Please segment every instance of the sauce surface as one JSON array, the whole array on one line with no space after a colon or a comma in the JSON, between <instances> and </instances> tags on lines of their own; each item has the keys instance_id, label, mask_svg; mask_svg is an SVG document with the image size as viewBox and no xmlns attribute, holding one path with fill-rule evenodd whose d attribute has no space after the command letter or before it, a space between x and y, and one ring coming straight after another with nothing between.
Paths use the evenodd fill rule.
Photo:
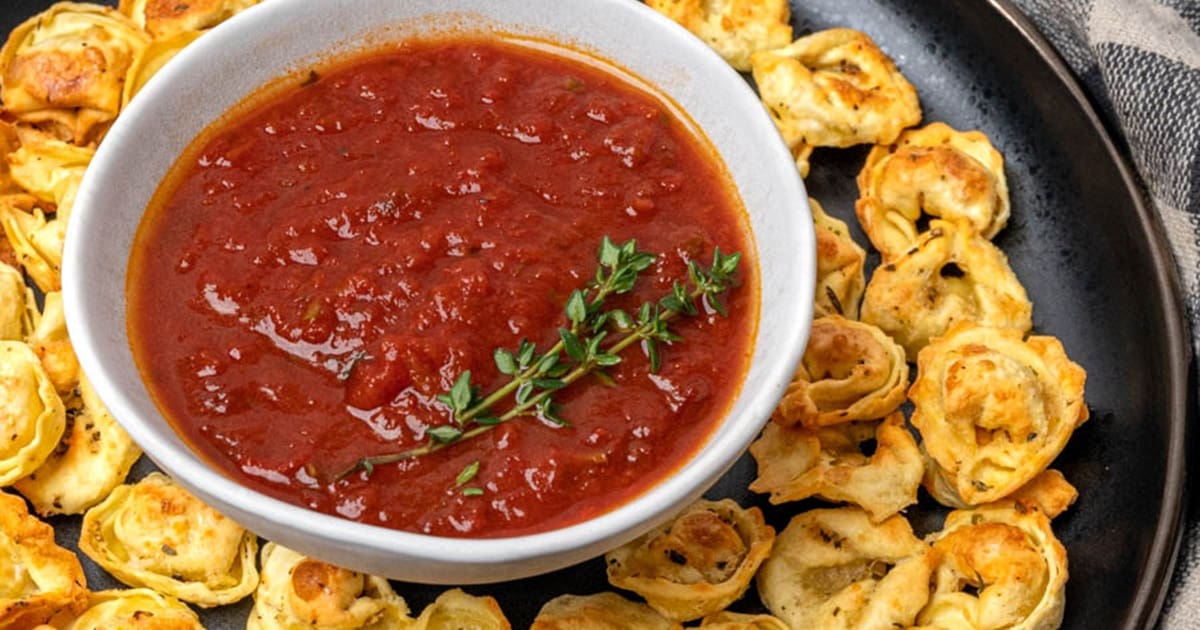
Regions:
<instances>
[{"instance_id":1,"label":"sauce surface","mask_svg":"<svg viewBox=\"0 0 1200 630\"><path fill-rule=\"evenodd\" d=\"M201 454L243 484L287 501L362 522L435 535L486 537L528 534L568 525L622 504L671 473L703 443L742 385L757 317L757 262L745 258L739 270L741 285L726 296L728 319L709 312L671 324L684 341L663 348L659 373L635 347L609 372L616 385L589 377L555 394L569 428L527 416L430 455L333 482L322 472L343 470L358 459L423 445L427 428L447 424L449 410L436 399L466 369L487 393L508 380L494 367L493 348L514 348L525 337L544 350L556 341L567 296L593 277L603 235L659 256L631 294L611 302L630 310L669 291L672 281L685 278L688 259L708 265L714 249L751 252L744 215L711 151L665 103L599 67L515 44L467 38L411 43L342 63L213 126L177 163L143 221L130 271L129 324L134 353L147 385L163 413ZM477 460L479 495L465 496L454 478Z\"/></svg>"}]
</instances>

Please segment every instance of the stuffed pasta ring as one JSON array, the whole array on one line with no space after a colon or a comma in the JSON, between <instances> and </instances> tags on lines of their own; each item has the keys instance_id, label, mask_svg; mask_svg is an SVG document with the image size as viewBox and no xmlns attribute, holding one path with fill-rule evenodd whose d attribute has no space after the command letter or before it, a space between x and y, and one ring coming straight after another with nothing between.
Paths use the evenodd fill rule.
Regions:
<instances>
[{"instance_id":1,"label":"stuffed pasta ring","mask_svg":"<svg viewBox=\"0 0 1200 630\"><path fill-rule=\"evenodd\" d=\"M66 626L64 630L92 630L114 628L132 628L148 630L204 630L201 620L191 608L174 598L157 593L150 589L139 588L102 591L91 593L88 598L88 609Z\"/></svg>"},{"instance_id":2,"label":"stuffed pasta ring","mask_svg":"<svg viewBox=\"0 0 1200 630\"><path fill-rule=\"evenodd\" d=\"M759 566L770 552L775 536L774 530L766 524L759 508L744 509L729 498L721 501L698 501L667 523L606 555L608 579L613 586L630 590L644 597L653 608L670 619L680 621L694 620L723 609L743 595Z\"/></svg>"},{"instance_id":3,"label":"stuffed pasta ring","mask_svg":"<svg viewBox=\"0 0 1200 630\"><path fill-rule=\"evenodd\" d=\"M816 200L810 198L809 203L814 220L817 251L817 278L814 305L814 317L838 315L851 319L857 319L865 285L864 265L866 253L852 238L846 223L828 215Z\"/></svg>"},{"instance_id":4,"label":"stuffed pasta ring","mask_svg":"<svg viewBox=\"0 0 1200 630\"><path fill-rule=\"evenodd\" d=\"M900 73L891 59L865 34L851 29L835 28L805 36L784 47L757 52L751 58L753 75L761 96L787 143L800 158L805 158L812 147L846 147L864 143L891 144L904 128L917 124L922 117L916 90ZM806 171L807 159L801 159L800 170Z\"/></svg>"},{"instance_id":5,"label":"stuffed pasta ring","mask_svg":"<svg viewBox=\"0 0 1200 630\"><path fill-rule=\"evenodd\" d=\"M75 554L55 544L53 528L30 515L22 498L0 491L0 575L5 576L0 581L0 628L14 630L35 627L59 615L69 616L80 613L87 605L87 589L84 571Z\"/></svg>"},{"instance_id":6,"label":"stuffed pasta ring","mask_svg":"<svg viewBox=\"0 0 1200 630\"><path fill-rule=\"evenodd\" d=\"M924 215L962 222L987 239L994 237L1006 224L1010 210L1003 158L984 134L978 131L960 132L943 123L936 122L920 129L905 131L894 144L875 146L868 155L866 162L857 179L860 197L856 205L856 213L867 236L886 260L896 257L911 248L918 238L917 222Z\"/></svg>"},{"instance_id":7,"label":"stuffed pasta ring","mask_svg":"<svg viewBox=\"0 0 1200 630\"><path fill-rule=\"evenodd\" d=\"M799 424L812 428L859 420L871 420L884 417L905 402L909 371L904 350L877 327L838 316L830 316L814 320L805 352L795 374L773 416L775 421L786 426Z\"/></svg>"},{"instance_id":8,"label":"stuffed pasta ring","mask_svg":"<svg viewBox=\"0 0 1200 630\"><path fill-rule=\"evenodd\" d=\"M815 497L831 501L849 503L862 507L876 523L917 502L917 493L924 471L920 450L905 424L903 414L897 411L880 422L856 422L813 430L768 423L759 439L749 447L758 467L758 476L748 487L753 492L770 493L770 503L775 504ZM864 445L874 440L874 451L864 456Z\"/></svg>"},{"instance_id":9,"label":"stuffed pasta ring","mask_svg":"<svg viewBox=\"0 0 1200 630\"><path fill-rule=\"evenodd\" d=\"M210 607L236 602L253 592L260 580L256 565L257 537L206 505L161 473L152 473L135 484L118 486L103 502L85 512L78 548L119 580L131 586L143 586L203 607Z\"/></svg>"},{"instance_id":10,"label":"stuffed pasta ring","mask_svg":"<svg viewBox=\"0 0 1200 630\"><path fill-rule=\"evenodd\" d=\"M21 341L33 330L35 301L32 291L25 284L22 274L15 268L0 261L0 340L9 341Z\"/></svg>"},{"instance_id":11,"label":"stuffed pasta ring","mask_svg":"<svg viewBox=\"0 0 1200 630\"><path fill-rule=\"evenodd\" d=\"M27 344L17 341L0 341L0 486L7 486L36 470L51 454L57 446L66 426L65 408L38 357Z\"/></svg>"},{"instance_id":12,"label":"stuffed pasta ring","mask_svg":"<svg viewBox=\"0 0 1200 630\"><path fill-rule=\"evenodd\" d=\"M915 408L910 421L922 435L922 447L931 460L925 487L939 502L954 507L986 503L1007 496L1045 470L1064 447L1073 431L1089 417L1084 400L1085 370L1068 358L1061 343L1053 337L1033 336L1025 340L1020 330L964 325L955 328L920 352L917 377L909 393Z\"/></svg>"},{"instance_id":13,"label":"stuffed pasta ring","mask_svg":"<svg viewBox=\"0 0 1200 630\"><path fill-rule=\"evenodd\" d=\"M1052 630L1061 626L1065 605L1065 587L1068 577L1066 550L1052 531L1050 519L1052 515L1034 507L1047 501L1034 498L1028 501L1003 501L972 509L954 511L949 514L941 531L931 535L930 542L938 561L933 577L930 601L918 617L919 624L944 628L1010 628L1016 630ZM1060 491L1070 488L1072 500L1074 490L1059 476L1046 479L1046 484Z\"/></svg>"},{"instance_id":14,"label":"stuffed pasta ring","mask_svg":"<svg viewBox=\"0 0 1200 630\"><path fill-rule=\"evenodd\" d=\"M934 220L912 249L877 268L866 288L861 315L862 321L877 326L904 347L909 361L915 361L921 348L959 322L974 322L983 325L1016 329L1025 333L1032 328L1032 307L1025 290L1011 269L1003 252L981 236L952 222Z\"/></svg>"},{"instance_id":15,"label":"stuffed pasta ring","mask_svg":"<svg viewBox=\"0 0 1200 630\"><path fill-rule=\"evenodd\" d=\"M408 616L408 606L384 578L362 574L312 559L274 543L266 543L261 551L262 565L259 584L254 593L254 606L246 627L250 630L302 630L312 628L334 628L347 630L372 629L381 630L400 627L412 621Z\"/></svg>"},{"instance_id":16,"label":"stuffed pasta ring","mask_svg":"<svg viewBox=\"0 0 1200 630\"><path fill-rule=\"evenodd\" d=\"M473 596L456 587L446 591L424 609L421 614L409 627L413 630L460 630L466 628L473 630L511 630L511 625L495 599L489 596Z\"/></svg>"},{"instance_id":17,"label":"stuffed pasta ring","mask_svg":"<svg viewBox=\"0 0 1200 630\"><path fill-rule=\"evenodd\" d=\"M550 600L543 605L529 630L623 630L631 627L640 630L682 630L682 626L665 618L646 604L631 601L613 592L603 592L590 595L561 595Z\"/></svg>"},{"instance_id":18,"label":"stuffed pasta ring","mask_svg":"<svg viewBox=\"0 0 1200 630\"><path fill-rule=\"evenodd\" d=\"M759 594L767 608L791 627L809 630L910 627L927 602L934 559L923 542L915 537L907 521L898 514L875 525L861 509L847 508L811 510L794 517L780 534L776 546L758 574Z\"/></svg>"},{"instance_id":19,"label":"stuffed pasta ring","mask_svg":"<svg viewBox=\"0 0 1200 630\"><path fill-rule=\"evenodd\" d=\"M777 48L788 44L792 39L792 30L789 24L790 6L788 0L647 0L647 4L682 25L706 43L736 69L743 72L750 70L750 58L755 51Z\"/></svg>"}]
</instances>

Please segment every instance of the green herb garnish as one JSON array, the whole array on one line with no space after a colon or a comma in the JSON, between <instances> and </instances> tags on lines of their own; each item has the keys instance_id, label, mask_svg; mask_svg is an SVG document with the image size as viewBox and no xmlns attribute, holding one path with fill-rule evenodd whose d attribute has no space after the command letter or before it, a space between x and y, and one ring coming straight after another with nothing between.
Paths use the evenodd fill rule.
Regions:
<instances>
[{"instance_id":1,"label":"green herb garnish","mask_svg":"<svg viewBox=\"0 0 1200 630\"><path fill-rule=\"evenodd\" d=\"M654 373L661 368L661 346L682 340L668 325L673 318L700 314L700 305L724 317L727 313L721 296L733 286L741 253L724 254L716 247L711 265L706 268L690 260L687 283L674 282L671 292L654 302L644 302L633 315L618 308L604 309L605 299L632 291L640 273L654 264L655 256L637 250L635 239L617 245L605 236L598 251L599 262L594 279L570 294L564 309L568 325L558 329L559 340L545 352L539 352L535 344L523 338L515 349L498 348L492 353L497 370L511 380L485 397L478 386L472 383L470 370L459 374L450 389L436 397L450 411L450 422L426 430L426 444L401 452L362 458L334 479L341 479L361 469L369 476L376 466L420 457L483 434L498 425L519 417L534 417L564 427L571 425L560 416L552 394L591 373L606 383L613 382L604 369L622 363L621 351L639 343ZM459 475L458 487L470 481L478 471L468 466ZM497 415L493 408L511 398L511 408ZM464 496L468 490L483 492L479 488L462 488Z\"/></svg>"}]
</instances>

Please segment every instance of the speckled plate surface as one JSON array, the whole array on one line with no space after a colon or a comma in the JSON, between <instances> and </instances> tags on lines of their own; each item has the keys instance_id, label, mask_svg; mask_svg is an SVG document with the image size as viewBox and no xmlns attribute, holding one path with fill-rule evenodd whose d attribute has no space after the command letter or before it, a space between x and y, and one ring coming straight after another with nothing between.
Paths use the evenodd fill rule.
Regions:
<instances>
[{"instance_id":1,"label":"speckled plate surface","mask_svg":"<svg viewBox=\"0 0 1200 630\"><path fill-rule=\"evenodd\" d=\"M1005 156L1013 210L1008 227L996 238L1034 302L1034 331L1060 337L1070 356L1088 370L1087 395L1092 417L1076 434L1056 464L1080 490L1079 502L1054 524L1069 553L1070 572L1064 628L1140 628L1152 625L1165 592L1178 541L1183 495L1187 353L1177 289L1161 228L1143 205L1129 171L1061 63L1006 0L807 0L794 4L794 24L799 34L832 26L848 26L868 32L892 56L920 93L927 121L942 120L958 128L977 128L987 133ZM607 589L603 564L596 560L537 578L467 589L497 597L517 628L525 628L543 602L561 593L586 593ZM867 150L817 150L807 185L829 211L854 225L859 243L867 243L853 219L854 179ZM731 496L746 505L760 505L778 528L808 503L774 507L745 489L756 471L747 456L710 493L710 497ZM5 32L52 3L48 0L6 0L0 8L0 28ZM249 601L201 613L210 628L243 628ZM938 528L944 512L923 495L921 504L908 512L920 534ZM419 611L441 588L397 583L397 590ZM79 518L52 518L60 544L75 548ZM115 582L84 558L90 585L96 589L114 586ZM746 611L762 610L752 593L734 607ZM134 471L138 477L152 468L144 461Z\"/></svg>"}]
</instances>

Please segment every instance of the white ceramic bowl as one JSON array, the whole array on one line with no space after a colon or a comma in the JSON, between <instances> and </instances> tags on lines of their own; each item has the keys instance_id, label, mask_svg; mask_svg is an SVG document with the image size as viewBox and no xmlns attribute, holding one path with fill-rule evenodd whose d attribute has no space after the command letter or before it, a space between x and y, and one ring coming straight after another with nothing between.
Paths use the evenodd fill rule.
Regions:
<instances>
[{"instance_id":1,"label":"white ceramic bowl","mask_svg":"<svg viewBox=\"0 0 1200 630\"><path fill-rule=\"evenodd\" d=\"M514 579L557 569L599 555L656 525L696 498L728 469L757 434L787 385L805 344L811 318L815 271L813 230L804 189L789 154L756 96L736 72L685 30L637 2L626 0L267 0L200 38L156 76L125 110L100 147L80 190L69 228L62 276L69 331L84 369L115 416L157 464L196 495L257 534L320 559L407 581L464 584ZM686 110L720 153L749 213L761 279L761 319L746 383L721 426L682 469L633 501L587 522L541 534L503 539L469 540L433 537L356 523L275 500L240 485L200 459L161 416L140 379L126 334L126 270L135 232L149 199L172 163L198 132L261 85L335 55L441 29L497 32L548 39L612 62L650 83Z\"/></svg>"}]
</instances>

